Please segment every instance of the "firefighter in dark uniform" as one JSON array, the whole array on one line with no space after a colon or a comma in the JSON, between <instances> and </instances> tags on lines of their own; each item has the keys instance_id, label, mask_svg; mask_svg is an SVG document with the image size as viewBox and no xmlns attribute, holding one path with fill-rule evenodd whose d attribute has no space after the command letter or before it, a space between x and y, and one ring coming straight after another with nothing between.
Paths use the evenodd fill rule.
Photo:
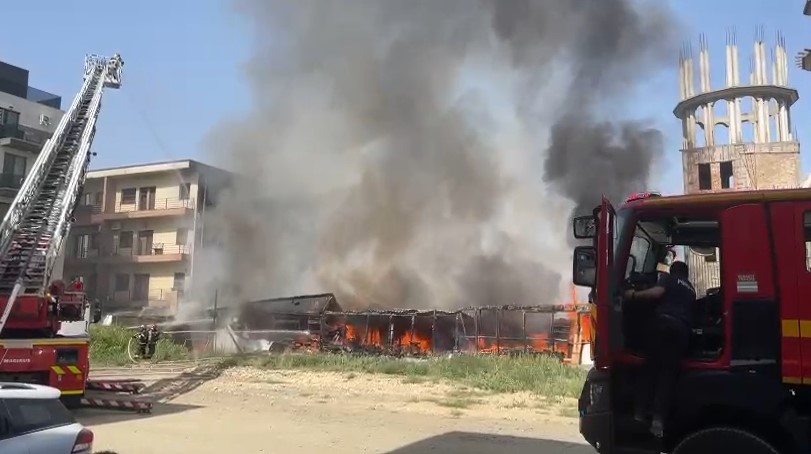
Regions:
<instances>
[{"instance_id":1,"label":"firefighter in dark uniform","mask_svg":"<svg viewBox=\"0 0 811 454\"><path fill-rule=\"evenodd\" d=\"M160 337L160 333L158 329L156 324L152 324L149 329L147 335L147 351L146 358L149 359L155 354L157 343Z\"/></svg>"},{"instance_id":2,"label":"firefighter in dark uniform","mask_svg":"<svg viewBox=\"0 0 811 454\"><path fill-rule=\"evenodd\" d=\"M687 264L681 261L674 261L670 266L669 273L663 273L654 287L640 291L628 290L624 295L627 301L649 301L656 305L647 336L647 358L636 397L635 420L646 423L652 396L652 415L650 429L655 436L662 437L664 421L670 409L672 396L678 375L680 362L687 354L691 329L691 310L696 300L696 293L693 285L689 280L689 270Z\"/></svg>"},{"instance_id":3,"label":"firefighter in dark uniform","mask_svg":"<svg viewBox=\"0 0 811 454\"><path fill-rule=\"evenodd\" d=\"M147 351L148 335L148 330L146 325L141 325L137 333L132 337L137 340L138 346L138 356L142 358L146 356Z\"/></svg>"}]
</instances>

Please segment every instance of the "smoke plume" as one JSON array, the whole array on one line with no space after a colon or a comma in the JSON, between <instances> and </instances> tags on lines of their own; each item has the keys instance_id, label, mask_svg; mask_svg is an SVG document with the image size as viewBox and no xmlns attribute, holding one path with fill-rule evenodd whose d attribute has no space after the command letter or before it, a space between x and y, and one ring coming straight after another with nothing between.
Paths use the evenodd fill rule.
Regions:
<instances>
[{"instance_id":1,"label":"smoke plume","mask_svg":"<svg viewBox=\"0 0 811 454\"><path fill-rule=\"evenodd\" d=\"M650 167L662 149L660 132L624 119L636 84L669 62L671 27L665 10L630 0L340 0L240 0L235 3L254 31L255 52L246 69L255 103L249 115L213 130L211 155L239 176L209 218L221 248L207 251L195 279L238 300L319 291L335 292L344 306L427 307L496 304L544 304L560 302L568 293L571 254L566 235L572 210L593 207L602 192L616 197L645 187Z\"/></svg>"}]
</instances>

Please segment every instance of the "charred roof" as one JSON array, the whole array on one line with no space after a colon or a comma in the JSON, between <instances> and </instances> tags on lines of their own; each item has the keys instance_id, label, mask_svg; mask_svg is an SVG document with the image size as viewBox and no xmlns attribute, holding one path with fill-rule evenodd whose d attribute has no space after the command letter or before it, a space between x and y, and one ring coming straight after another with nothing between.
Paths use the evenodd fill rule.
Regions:
<instances>
[{"instance_id":1,"label":"charred roof","mask_svg":"<svg viewBox=\"0 0 811 454\"><path fill-rule=\"evenodd\" d=\"M303 315L319 315L325 312L341 311L342 309L338 303L336 297L331 293L323 293L325 294L307 295L267 299L248 302L244 307L254 310L258 310L278 314Z\"/></svg>"}]
</instances>

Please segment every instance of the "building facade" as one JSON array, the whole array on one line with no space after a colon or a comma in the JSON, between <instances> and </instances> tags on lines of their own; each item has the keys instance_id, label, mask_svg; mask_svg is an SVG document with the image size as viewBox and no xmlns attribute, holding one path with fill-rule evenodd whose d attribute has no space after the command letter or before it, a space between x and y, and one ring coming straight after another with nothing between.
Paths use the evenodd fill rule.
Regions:
<instances>
[{"instance_id":1,"label":"building facade","mask_svg":"<svg viewBox=\"0 0 811 454\"><path fill-rule=\"evenodd\" d=\"M29 71L0 61L0 153L2 157L0 172L0 217L4 216L46 141L51 137L64 113L61 109L61 97L29 86Z\"/></svg>"},{"instance_id":2,"label":"building facade","mask_svg":"<svg viewBox=\"0 0 811 454\"><path fill-rule=\"evenodd\" d=\"M681 120L683 132L682 154L684 190L685 194L742 190L795 188L801 185L800 146L791 122L791 107L798 99L798 91L788 86L788 58L784 39L779 32L769 60L762 30L757 33L749 63L748 80L741 81L738 46L733 32L727 35L725 83L719 88L712 88L708 42L702 36L698 58L698 91L696 87L695 65L692 52L688 47L679 57L681 99L674 111L674 115ZM719 250L715 248L691 248L686 252L692 279L699 293L720 285Z\"/></svg>"},{"instance_id":3,"label":"building facade","mask_svg":"<svg viewBox=\"0 0 811 454\"><path fill-rule=\"evenodd\" d=\"M190 160L184 160L90 171L87 175L82 197L74 215L75 221L63 247L64 265L63 276L68 279L83 277L88 295L99 303L105 312L133 311L146 309L156 314L170 315L175 314L193 275L195 250L204 242L206 210L213 207L216 192L227 184L229 177L225 171Z\"/></svg>"}]
</instances>

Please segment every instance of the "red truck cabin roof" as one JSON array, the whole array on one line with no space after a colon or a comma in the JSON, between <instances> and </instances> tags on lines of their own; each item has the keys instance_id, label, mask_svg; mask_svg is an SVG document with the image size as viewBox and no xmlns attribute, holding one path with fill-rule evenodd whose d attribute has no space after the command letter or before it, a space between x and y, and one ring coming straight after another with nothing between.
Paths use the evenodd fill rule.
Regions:
<instances>
[{"instance_id":1,"label":"red truck cabin roof","mask_svg":"<svg viewBox=\"0 0 811 454\"><path fill-rule=\"evenodd\" d=\"M639 209L660 209L691 207L705 207L709 210L715 210L748 203L759 203L798 200L811 200L811 188L793 189L738 191L715 192L661 197L657 196L644 198L636 198L623 204L622 208Z\"/></svg>"}]
</instances>

